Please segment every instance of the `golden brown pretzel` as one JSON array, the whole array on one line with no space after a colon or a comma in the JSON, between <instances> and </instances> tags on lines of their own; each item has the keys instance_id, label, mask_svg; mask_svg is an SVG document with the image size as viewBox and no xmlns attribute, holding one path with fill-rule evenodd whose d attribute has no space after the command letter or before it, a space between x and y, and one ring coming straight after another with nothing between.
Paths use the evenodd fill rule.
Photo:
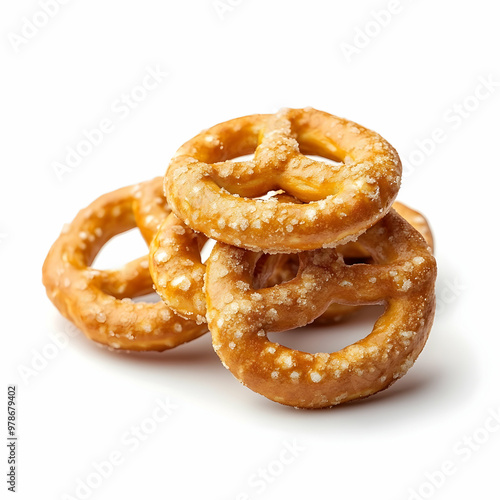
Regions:
<instances>
[{"instance_id":1,"label":"golden brown pretzel","mask_svg":"<svg viewBox=\"0 0 500 500\"><path fill-rule=\"evenodd\" d=\"M156 303L132 302L131 298L152 292L152 282L148 268L148 256L137 259L117 270L97 270L90 267L97 253L110 238L137 225L147 242L154 236L161 220L169 213L162 191L162 178L156 178L151 181L120 189L102 196L78 213L72 223L66 226L50 250L43 266L43 281L49 298L64 316L71 321L93 340L117 349L140 350L165 350L198 337L206 332L206 325L199 325L178 316L161 302Z\"/></svg>"},{"instance_id":2,"label":"golden brown pretzel","mask_svg":"<svg viewBox=\"0 0 500 500\"><path fill-rule=\"evenodd\" d=\"M274 401L287 405L309 408L327 407L375 393L386 388L410 368L426 342L434 316L436 265L427 244L420 234L392 209L383 219L361 236L358 241L370 254L374 264L347 265L334 249L324 249L298 254L301 262L297 276L289 282L270 288L256 290L252 288L253 271L260 254L218 243L207 261L206 282L207 317L212 334L214 348L224 364L244 385ZM386 308L367 337L337 352L311 354L290 349L268 340L267 332L285 330L308 324L323 313L331 302L349 305L385 304Z\"/></svg>"},{"instance_id":3,"label":"golden brown pretzel","mask_svg":"<svg viewBox=\"0 0 500 500\"><path fill-rule=\"evenodd\" d=\"M172 159L165 177L165 193L172 209L186 225L216 240L247 249L286 253L319 248L333 247L352 240L385 215L399 190L401 165L398 155L389 143L376 133L350 121L311 108L283 110L275 115L252 115L224 122L201 133L183 145ZM275 197L266 200L254 198L280 188L304 203L281 202ZM308 158L305 154L313 154L344 163L334 165ZM227 161L254 152L252 161Z\"/></svg>"},{"instance_id":4,"label":"golden brown pretzel","mask_svg":"<svg viewBox=\"0 0 500 500\"><path fill-rule=\"evenodd\" d=\"M193 319L199 323L205 322L206 309L205 294L203 289L205 270L205 266L202 262L200 252L207 239L203 234L197 233L185 225L173 212L162 223L150 246L150 270L156 290L166 304L182 317ZM265 265L256 275L254 285L258 287L270 287L289 280L295 276L297 270L296 255L284 254L265 257ZM422 233L432 247L432 234L424 217L418 212L396 201L392 207ZM347 314L354 311L357 307L338 304L331 304L320 319L322 323L337 321ZM346 258L355 259L367 257L367 253L363 246L354 241L336 249Z\"/></svg>"}]
</instances>

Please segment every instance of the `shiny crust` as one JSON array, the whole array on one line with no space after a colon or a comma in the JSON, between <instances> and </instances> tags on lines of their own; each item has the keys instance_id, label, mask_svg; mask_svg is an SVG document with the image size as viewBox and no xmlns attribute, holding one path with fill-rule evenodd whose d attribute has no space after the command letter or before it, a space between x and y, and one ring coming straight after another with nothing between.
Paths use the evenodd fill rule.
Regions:
<instances>
[{"instance_id":1,"label":"shiny crust","mask_svg":"<svg viewBox=\"0 0 500 500\"><path fill-rule=\"evenodd\" d=\"M309 109L285 109L274 115L253 115L230 120L204 131L183 145L172 159L165 176L165 194L174 213L188 226L218 241L256 251L287 253L335 246L353 240L385 215L396 197L400 185L401 163L396 151L380 135L353 122L317 110ZM254 199L279 188L304 203L283 202L274 197L267 200ZM341 163L334 165L307 158L306 154L322 156ZM233 158L256 152L252 161L229 161Z\"/></svg>"},{"instance_id":2,"label":"shiny crust","mask_svg":"<svg viewBox=\"0 0 500 500\"><path fill-rule=\"evenodd\" d=\"M411 367L426 342L434 316L436 264L428 245L421 235L392 209L384 218L359 238L358 242L372 256L373 264L347 265L334 249L323 249L299 254L300 266L297 276L287 283L259 290L252 288L254 268L260 254L218 243L207 262L206 285L207 315L215 349L224 365L246 386L274 401L287 405L306 408L327 407L373 394L388 387ZM312 354L290 349L268 340L267 332L287 330L308 324L323 313L332 302L347 305L385 304L385 310L367 337L337 352Z\"/></svg>"},{"instance_id":3,"label":"shiny crust","mask_svg":"<svg viewBox=\"0 0 500 500\"><path fill-rule=\"evenodd\" d=\"M91 339L115 349L160 351L171 348L198 337L207 331L206 325L199 325L178 316L161 302L156 303L134 302L130 299L153 292L148 266L148 256L137 259L116 270L97 270L90 267L97 254L104 244L114 236L137 226L148 244L156 232L160 223L170 213L162 192L162 178L156 178L151 181L128 187L103 195L77 214L74 220L66 226L50 250L43 266L43 281L49 298L64 316L71 321Z\"/></svg>"}]
</instances>

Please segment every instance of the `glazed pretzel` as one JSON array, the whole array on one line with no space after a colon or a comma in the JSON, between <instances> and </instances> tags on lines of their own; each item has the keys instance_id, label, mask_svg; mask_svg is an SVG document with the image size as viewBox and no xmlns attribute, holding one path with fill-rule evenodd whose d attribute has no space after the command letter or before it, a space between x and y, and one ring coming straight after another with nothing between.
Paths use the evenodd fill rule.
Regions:
<instances>
[{"instance_id":1,"label":"glazed pretzel","mask_svg":"<svg viewBox=\"0 0 500 500\"><path fill-rule=\"evenodd\" d=\"M89 267L104 244L115 235L138 226L146 242L150 241L169 211L162 193L162 178L156 178L151 181L120 189L100 197L79 213L71 224L67 225L51 248L43 266L43 281L50 299L63 315L83 331L92 340L116 349L141 350L165 350L195 338L206 332L206 325L201 326L179 317L162 302L154 303L132 302L131 298L152 292L152 282L148 267L148 256L137 259L116 270L99 270Z\"/></svg>"},{"instance_id":2,"label":"glazed pretzel","mask_svg":"<svg viewBox=\"0 0 500 500\"><path fill-rule=\"evenodd\" d=\"M199 323L206 322L206 307L204 285L205 266L202 262L200 251L208 239L201 233L197 233L185 225L173 212L162 223L150 246L150 270L156 290L167 305L184 318L193 319ZM288 254L278 254L265 257L265 264L260 260L261 265L254 279L254 286L258 288L269 287L293 279L297 270L296 257ZM425 238L432 247L432 234L425 218L418 212L396 201L393 206L396 211L405 217ZM347 314L354 311L357 307L338 304L331 304L320 319L324 323L337 321ZM361 259L369 256L364 247L358 243L352 242L336 249L346 259Z\"/></svg>"},{"instance_id":3,"label":"glazed pretzel","mask_svg":"<svg viewBox=\"0 0 500 500\"><path fill-rule=\"evenodd\" d=\"M335 246L353 240L382 217L389 209L399 189L401 165L398 155L389 143L376 133L350 121L311 108L305 109L285 109L275 115L252 115L224 122L201 133L183 145L172 159L165 177L165 194L172 209L186 225L216 240L247 249L286 253ZM280 202L276 198L252 200L278 188L299 200L304 204ZM306 154L317 155L343 163L334 165L308 158ZM254 152L254 159L250 161L227 161Z\"/></svg>"},{"instance_id":4,"label":"glazed pretzel","mask_svg":"<svg viewBox=\"0 0 500 500\"><path fill-rule=\"evenodd\" d=\"M323 249L299 254L300 266L297 276L289 282L270 288L256 290L252 288L253 270L260 253L250 252L223 244L217 244L207 262L206 283L207 315L215 349L224 364L244 385L274 401L287 405L310 408L327 407L375 393L386 388L407 372L424 346L432 323L435 306L435 291L436 265L425 241L417 231L392 209L384 218L357 240L370 254L375 263L346 265L336 251ZM386 308L367 337L337 352L311 354L290 349L268 340L266 332L286 330L308 324L323 313L331 302L349 305L385 304Z\"/></svg>"}]
</instances>

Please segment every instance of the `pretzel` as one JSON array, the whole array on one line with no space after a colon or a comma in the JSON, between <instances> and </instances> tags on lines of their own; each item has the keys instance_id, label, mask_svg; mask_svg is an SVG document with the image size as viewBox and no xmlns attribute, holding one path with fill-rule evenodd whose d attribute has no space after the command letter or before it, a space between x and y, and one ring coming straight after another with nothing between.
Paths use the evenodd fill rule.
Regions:
<instances>
[{"instance_id":1,"label":"pretzel","mask_svg":"<svg viewBox=\"0 0 500 500\"><path fill-rule=\"evenodd\" d=\"M396 151L380 135L353 122L311 108L283 110L274 115L252 115L231 120L212 127L187 142L179 149L169 165L165 178L165 194L174 213L188 226L218 241L256 251L287 253L320 248L334 247L353 240L387 213L399 189L402 165ZM280 202L274 197L267 199L251 199L279 189L305 203ZM308 158L307 154L321 156L342 163L334 165ZM254 159L249 161L227 161L254 152Z\"/></svg>"},{"instance_id":2,"label":"pretzel","mask_svg":"<svg viewBox=\"0 0 500 500\"><path fill-rule=\"evenodd\" d=\"M207 331L206 325L199 325L178 316L161 302L156 303L134 302L130 299L152 292L152 282L148 267L148 256L141 257L116 270L99 270L89 267L104 244L115 235L138 226L147 243L151 240L160 223L170 211L162 194L162 178L156 178L151 181L120 189L102 196L78 213L72 223L64 227L62 233L51 248L43 265L43 281L49 298L64 316L71 321L91 339L115 349L140 350L166 350L198 337Z\"/></svg>"},{"instance_id":3,"label":"pretzel","mask_svg":"<svg viewBox=\"0 0 500 500\"><path fill-rule=\"evenodd\" d=\"M182 317L195 320L199 324L206 322L206 308L205 293L203 289L205 270L205 266L202 262L200 252L207 239L202 233L197 233L182 222L173 212L162 223L150 246L150 270L156 290L166 304ZM263 256L259 261L260 267L255 274L254 285L259 288L272 286L292 279L296 274L298 268L296 255L286 254L278 254L274 256ZM428 244L432 246L432 234L425 218L418 212L396 201L393 206L395 210L406 218L427 240ZM357 309L357 307L332 303L318 321L325 323L335 322ZM370 257L363 246L354 241L336 249L346 259L361 259Z\"/></svg>"},{"instance_id":4,"label":"pretzel","mask_svg":"<svg viewBox=\"0 0 500 500\"><path fill-rule=\"evenodd\" d=\"M370 395L388 387L411 367L425 344L434 317L436 264L423 237L392 209L383 219L361 236L358 241L372 257L374 263L347 265L334 248L299 253L300 265L297 276L289 282L265 289L253 289L252 284L254 268L260 254L218 243L207 261L206 282L207 318L212 335L214 348L225 366L246 386L274 401L287 405L306 408L327 407ZM323 313L331 302L348 305L385 304L385 311L376 322L372 331L367 337L337 352L311 354L287 348L268 340L267 332L286 330L308 324Z\"/></svg>"}]
</instances>

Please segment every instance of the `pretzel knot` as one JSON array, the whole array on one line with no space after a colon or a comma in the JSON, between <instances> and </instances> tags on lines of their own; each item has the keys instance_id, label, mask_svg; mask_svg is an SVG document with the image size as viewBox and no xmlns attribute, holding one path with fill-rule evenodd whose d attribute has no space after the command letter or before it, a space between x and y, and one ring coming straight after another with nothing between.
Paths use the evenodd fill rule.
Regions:
<instances>
[{"instance_id":1,"label":"pretzel knot","mask_svg":"<svg viewBox=\"0 0 500 500\"><path fill-rule=\"evenodd\" d=\"M299 254L300 265L297 276L290 281L270 288L256 289L252 287L254 268L260 253L247 251L218 243L207 262L206 282L207 315L215 349L224 364L243 384L274 401L287 405L311 408L326 407L369 395L386 388L410 368L425 344L434 317L436 265L426 242L413 227L393 210L360 237L358 242L371 256L373 263L348 265L334 249L323 249ZM311 354L287 348L268 340L267 332L286 330L308 324L323 313L332 302L348 305L385 304L385 311L376 322L372 331L367 337L337 352Z\"/></svg>"},{"instance_id":2,"label":"pretzel knot","mask_svg":"<svg viewBox=\"0 0 500 500\"><path fill-rule=\"evenodd\" d=\"M224 122L201 133L183 145L172 159L165 177L165 194L172 209L186 225L218 241L248 249L287 253L335 246L353 240L383 217L388 211L397 194L400 185L401 165L398 155L389 143L376 133L350 121L313 109L285 109L274 115L252 115ZM262 197L273 190L282 190L303 203L280 202L276 197L265 200L252 198ZM338 162L331 164L311 159L305 155L317 155ZM229 161L233 158L254 153L254 159L247 161Z\"/></svg>"},{"instance_id":3,"label":"pretzel knot","mask_svg":"<svg viewBox=\"0 0 500 500\"><path fill-rule=\"evenodd\" d=\"M160 223L170 212L162 192L162 178L156 178L151 181L120 189L102 196L78 213L76 217L63 231L51 248L43 265L43 281L50 299L63 315L77 326L92 340L116 349L141 350L165 350L198 337L206 332L206 325L199 325L178 316L161 302L156 303L134 302L130 299L153 292L152 281L149 271L148 256L141 257L116 270L98 270L90 267L97 254L104 244L114 236L137 226L148 244L152 239Z\"/></svg>"},{"instance_id":4,"label":"pretzel knot","mask_svg":"<svg viewBox=\"0 0 500 500\"><path fill-rule=\"evenodd\" d=\"M182 222L175 214L171 213L161 224L150 246L150 271L156 290L166 304L182 317L201 323L206 322L206 307L204 281L206 266L202 262L200 250L208 239L201 233L197 233ZM296 275L297 267L297 255L277 254L261 258L254 277L254 286L263 287L270 287L282 282L288 281ZM395 202L393 208L422 234L432 248L432 234L426 219L418 212L399 202ZM366 259L370 257L364 246L357 242L352 242L337 248L337 252L347 260L355 260ZM356 307L332 303L321 317L321 322L334 322L356 309Z\"/></svg>"}]
</instances>

